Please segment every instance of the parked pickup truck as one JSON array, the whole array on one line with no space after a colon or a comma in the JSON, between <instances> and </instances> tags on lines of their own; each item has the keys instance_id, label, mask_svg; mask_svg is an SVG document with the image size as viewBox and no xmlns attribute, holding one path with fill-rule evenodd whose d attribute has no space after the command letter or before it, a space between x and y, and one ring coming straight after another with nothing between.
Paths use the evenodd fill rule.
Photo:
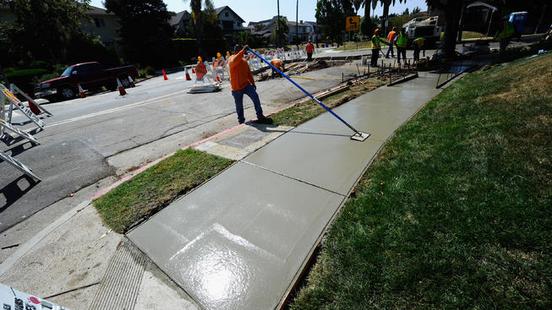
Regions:
<instances>
[{"instance_id":1,"label":"parked pickup truck","mask_svg":"<svg viewBox=\"0 0 552 310\"><path fill-rule=\"evenodd\" d=\"M133 66L111 67L95 62L88 62L73 65L66 68L63 72L60 77L41 82L37 86L35 90L35 97L40 98L46 98L50 100L65 100L75 98L79 93L79 83L83 90L98 90L104 87L114 91L117 87L117 79L118 77L125 88L130 86L129 76L134 80L138 75L137 69Z\"/></svg>"}]
</instances>

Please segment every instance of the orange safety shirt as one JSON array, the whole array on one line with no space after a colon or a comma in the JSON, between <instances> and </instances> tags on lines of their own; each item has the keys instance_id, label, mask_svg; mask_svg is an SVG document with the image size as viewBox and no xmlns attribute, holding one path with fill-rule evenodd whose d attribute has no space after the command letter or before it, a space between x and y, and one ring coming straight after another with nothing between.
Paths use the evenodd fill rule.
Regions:
<instances>
[{"instance_id":1,"label":"orange safety shirt","mask_svg":"<svg viewBox=\"0 0 552 310\"><path fill-rule=\"evenodd\" d=\"M314 45L312 43L308 43L306 46L306 52L309 53L313 53L314 51Z\"/></svg>"},{"instance_id":2,"label":"orange safety shirt","mask_svg":"<svg viewBox=\"0 0 552 310\"><path fill-rule=\"evenodd\" d=\"M231 56L228 61L230 76L231 87L233 91L240 91L249 85L255 85L255 81L251 72L248 64L243 57L246 50L242 50L236 54Z\"/></svg>"},{"instance_id":3,"label":"orange safety shirt","mask_svg":"<svg viewBox=\"0 0 552 310\"><path fill-rule=\"evenodd\" d=\"M393 42L394 39L396 35L396 32L395 31L391 31L388 33L387 40L389 42Z\"/></svg>"},{"instance_id":4,"label":"orange safety shirt","mask_svg":"<svg viewBox=\"0 0 552 310\"><path fill-rule=\"evenodd\" d=\"M271 64L277 68L281 70L283 69L283 61L277 58L275 58L271 60Z\"/></svg>"}]
</instances>

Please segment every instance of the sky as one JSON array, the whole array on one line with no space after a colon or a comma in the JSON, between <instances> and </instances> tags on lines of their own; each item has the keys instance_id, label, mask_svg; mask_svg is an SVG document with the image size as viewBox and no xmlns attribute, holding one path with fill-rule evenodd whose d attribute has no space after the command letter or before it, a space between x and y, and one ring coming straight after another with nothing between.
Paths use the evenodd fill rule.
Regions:
<instances>
[{"instance_id":1,"label":"sky","mask_svg":"<svg viewBox=\"0 0 552 310\"><path fill-rule=\"evenodd\" d=\"M213 0L215 7L228 5L239 15L246 21L245 25L251 21L257 21L271 18L277 14L276 0ZM299 20L311 21L315 21L315 16L316 0L299 0ZM390 9L390 13L402 13L407 8L412 9L417 6L424 10L428 9L425 0L409 0L401 4L397 2L395 6ZM280 0L280 15L288 17L289 20L295 20L296 0ZM179 0L164 0L169 10L175 12L179 12L185 10L189 10L189 1ZM92 0L91 4L99 7L103 7L103 0ZM378 6L373 14L382 16L382 7ZM360 15L362 15L364 9L361 9Z\"/></svg>"}]
</instances>

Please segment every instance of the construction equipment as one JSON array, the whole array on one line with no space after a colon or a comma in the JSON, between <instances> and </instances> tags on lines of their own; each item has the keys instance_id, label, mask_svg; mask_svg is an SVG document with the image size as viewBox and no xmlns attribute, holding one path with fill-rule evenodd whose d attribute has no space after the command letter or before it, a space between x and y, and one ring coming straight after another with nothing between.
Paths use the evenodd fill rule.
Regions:
<instances>
[{"instance_id":1,"label":"construction equipment","mask_svg":"<svg viewBox=\"0 0 552 310\"><path fill-rule=\"evenodd\" d=\"M266 64L281 75L281 76L285 78L300 90L323 108L329 113L336 118L354 132L354 133L350 138L355 141L360 141L360 142L364 141L370 137L370 134L368 133L361 132L355 128L338 115L322 102L283 72L277 68L269 61L264 58L255 51L248 47L247 50L257 57Z\"/></svg>"}]
</instances>

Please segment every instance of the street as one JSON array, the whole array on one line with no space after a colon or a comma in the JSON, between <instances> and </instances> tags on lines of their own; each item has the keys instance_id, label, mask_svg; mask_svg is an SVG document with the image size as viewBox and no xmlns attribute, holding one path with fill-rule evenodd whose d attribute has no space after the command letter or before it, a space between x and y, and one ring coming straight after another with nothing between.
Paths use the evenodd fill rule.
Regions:
<instances>
[{"instance_id":1,"label":"street","mask_svg":"<svg viewBox=\"0 0 552 310\"><path fill-rule=\"evenodd\" d=\"M127 89L128 95L122 97L115 91L84 98L46 105L47 109L55 115L44 119L46 125L45 130L34 135L42 144L33 148L29 143L21 143L2 148L30 167L43 181L37 184L6 164L0 165L0 233L40 210L88 185L110 176L119 175L225 129L237 125L232 97L226 81L221 92L204 94L187 94L194 81L185 81L183 72L170 74L168 82L158 77L139 83L136 88ZM303 97L302 93L282 78L258 83L258 90L266 114L282 108L295 99ZM342 75L350 76L358 71L356 66L348 64L340 67L332 67L302 75L296 79L308 90L314 92L326 89L341 83ZM21 114L16 114L13 122L28 129L32 127ZM252 103L246 98L246 111L252 110ZM254 114L245 112L251 121Z\"/></svg>"}]
</instances>

